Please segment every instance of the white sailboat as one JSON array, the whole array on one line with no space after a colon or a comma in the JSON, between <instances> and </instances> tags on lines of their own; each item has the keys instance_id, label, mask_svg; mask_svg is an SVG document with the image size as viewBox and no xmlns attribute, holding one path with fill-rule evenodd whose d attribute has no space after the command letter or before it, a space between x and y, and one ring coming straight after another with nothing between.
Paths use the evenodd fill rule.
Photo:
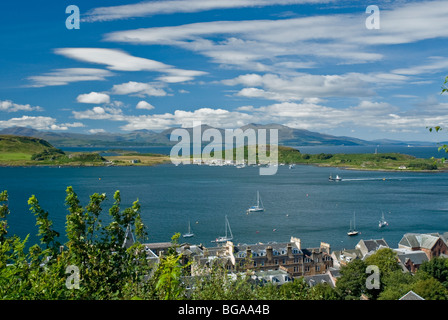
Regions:
<instances>
[{"instance_id":1,"label":"white sailboat","mask_svg":"<svg viewBox=\"0 0 448 320\"><path fill-rule=\"evenodd\" d=\"M380 221L379 222L379 228L381 228L387 226L388 226L388 224L384 217L384 212L382 212L382 217Z\"/></svg>"},{"instance_id":2,"label":"white sailboat","mask_svg":"<svg viewBox=\"0 0 448 320\"><path fill-rule=\"evenodd\" d=\"M219 243L223 243L229 241L233 239L233 235L231 230L229 222L226 214L225 219L225 236L221 236L217 238L213 241L211 242Z\"/></svg>"},{"instance_id":3,"label":"white sailboat","mask_svg":"<svg viewBox=\"0 0 448 320\"><path fill-rule=\"evenodd\" d=\"M191 231L190 221L189 220L188 227L188 232L184 234L183 235L184 238L189 238L194 236L194 232L193 234Z\"/></svg>"},{"instance_id":4,"label":"white sailboat","mask_svg":"<svg viewBox=\"0 0 448 320\"><path fill-rule=\"evenodd\" d=\"M259 191L257 191L257 204L254 206L250 207L247 211L247 213L256 212L263 212L264 210L264 208L260 198Z\"/></svg>"},{"instance_id":5,"label":"white sailboat","mask_svg":"<svg viewBox=\"0 0 448 320\"><path fill-rule=\"evenodd\" d=\"M352 220L350 220L350 227L349 232L347 232L348 237L349 236L353 236L358 235L359 232L356 229L355 218L355 214L354 212L353 221L353 229L352 226Z\"/></svg>"}]
</instances>

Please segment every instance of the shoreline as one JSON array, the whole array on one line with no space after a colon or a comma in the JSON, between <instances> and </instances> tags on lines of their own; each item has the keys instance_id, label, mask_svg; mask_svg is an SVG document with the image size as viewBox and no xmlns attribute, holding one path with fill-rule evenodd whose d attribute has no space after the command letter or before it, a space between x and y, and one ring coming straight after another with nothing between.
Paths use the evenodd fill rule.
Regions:
<instances>
[{"instance_id":1,"label":"shoreline","mask_svg":"<svg viewBox=\"0 0 448 320\"><path fill-rule=\"evenodd\" d=\"M150 167L167 164L172 164L172 162L168 160L158 162L154 163L113 163L115 164L107 163L67 163L63 164L33 163L4 164L0 163L0 167L10 168L15 167L24 167L22 168L34 167L66 168L71 167L75 168L86 167ZM433 170L404 169L397 169L375 168L358 167L342 166L330 165L318 163L292 163L295 165L312 166L326 168L324 167L344 170L361 171L393 172L405 172L428 173L441 173L448 172L448 168L437 169ZM192 163L186 165L198 165ZM226 167L232 166L234 165L226 165ZM209 166L205 164L201 164L204 166Z\"/></svg>"}]
</instances>

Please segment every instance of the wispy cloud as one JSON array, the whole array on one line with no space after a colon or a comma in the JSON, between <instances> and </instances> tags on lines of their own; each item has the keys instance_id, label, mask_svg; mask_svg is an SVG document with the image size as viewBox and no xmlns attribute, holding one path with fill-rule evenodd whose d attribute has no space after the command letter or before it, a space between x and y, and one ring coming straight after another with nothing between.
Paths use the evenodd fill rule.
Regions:
<instances>
[{"instance_id":1,"label":"wispy cloud","mask_svg":"<svg viewBox=\"0 0 448 320\"><path fill-rule=\"evenodd\" d=\"M216 63L256 71L273 71L274 67L266 62L303 62L307 59L331 59L333 63L351 64L380 61L385 58L383 53L375 52L375 46L403 44L438 38L447 38L448 18L448 6L445 1L437 1L412 2L381 11L381 30L366 30L365 21L367 16L364 12L346 14L319 15L289 19L267 20L218 21L194 23L174 26L147 28L113 32L105 35L105 41L153 45L171 45L202 54Z\"/></svg>"},{"instance_id":2,"label":"wispy cloud","mask_svg":"<svg viewBox=\"0 0 448 320\"><path fill-rule=\"evenodd\" d=\"M105 65L107 69L117 71L150 71L168 74L164 77L160 77L159 80L167 82L182 82L194 79L194 77L206 74L206 72L193 70L187 70L179 69L155 60L133 56L121 50L116 49L98 48L61 48L55 49L55 53L76 60L91 63ZM177 77L175 81L169 77Z\"/></svg>"},{"instance_id":3,"label":"wispy cloud","mask_svg":"<svg viewBox=\"0 0 448 320\"><path fill-rule=\"evenodd\" d=\"M448 70L448 57L430 57L426 64L417 65L405 68L400 68L391 71L394 73L404 75L412 75L431 74L439 72Z\"/></svg>"},{"instance_id":4,"label":"wispy cloud","mask_svg":"<svg viewBox=\"0 0 448 320\"><path fill-rule=\"evenodd\" d=\"M100 21L108 21L151 16L161 14L186 13L198 12L210 10L255 7L259 7L279 5L288 5L309 4L328 3L335 0L205 0L167 0L165 1L148 1L125 5L95 8L86 13L84 20L89 22Z\"/></svg>"},{"instance_id":5,"label":"wispy cloud","mask_svg":"<svg viewBox=\"0 0 448 320\"><path fill-rule=\"evenodd\" d=\"M51 72L36 76L31 76L27 78L32 82L31 87L36 87L55 86L66 85L73 82L88 81L104 81L107 77L111 77L113 73L107 70L92 68L68 68L64 69L58 69Z\"/></svg>"}]
</instances>

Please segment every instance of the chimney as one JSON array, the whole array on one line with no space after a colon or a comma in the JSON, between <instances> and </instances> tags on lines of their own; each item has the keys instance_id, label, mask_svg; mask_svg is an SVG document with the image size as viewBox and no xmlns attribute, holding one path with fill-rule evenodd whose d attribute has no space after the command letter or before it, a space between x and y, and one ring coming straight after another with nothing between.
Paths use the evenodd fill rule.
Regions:
<instances>
[{"instance_id":1,"label":"chimney","mask_svg":"<svg viewBox=\"0 0 448 320\"><path fill-rule=\"evenodd\" d=\"M269 262L272 261L273 257L273 248L270 246L269 245L266 249L266 253L267 259Z\"/></svg>"},{"instance_id":2,"label":"chimney","mask_svg":"<svg viewBox=\"0 0 448 320\"><path fill-rule=\"evenodd\" d=\"M330 244L323 242L321 242L320 247L321 251L330 254L331 250L330 252Z\"/></svg>"},{"instance_id":3,"label":"chimney","mask_svg":"<svg viewBox=\"0 0 448 320\"><path fill-rule=\"evenodd\" d=\"M293 256L292 249L292 245L293 244L289 243L287 245L287 256L290 258L294 257Z\"/></svg>"},{"instance_id":4,"label":"chimney","mask_svg":"<svg viewBox=\"0 0 448 320\"><path fill-rule=\"evenodd\" d=\"M301 241L300 239L295 237L291 237L290 242L294 243L300 251L301 247Z\"/></svg>"},{"instance_id":5,"label":"chimney","mask_svg":"<svg viewBox=\"0 0 448 320\"><path fill-rule=\"evenodd\" d=\"M252 248L248 247L246 249L246 258L251 258L252 252L251 253L251 249Z\"/></svg>"}]
</instances>

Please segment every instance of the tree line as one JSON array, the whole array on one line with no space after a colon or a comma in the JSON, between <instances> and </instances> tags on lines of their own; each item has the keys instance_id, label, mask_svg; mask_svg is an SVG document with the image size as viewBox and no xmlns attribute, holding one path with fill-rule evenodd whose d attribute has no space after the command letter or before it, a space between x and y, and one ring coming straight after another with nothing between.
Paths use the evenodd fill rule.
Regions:
<instances>
[{"instance_id":1,"label":"tree line","mask_svg":"<svg viewBox=\"0 0 448 320\"><path fill-rule=\"evenodd\" d=\"M415 274L405 273L401 270L393 250L386 248L379 250L365 260L355 260L342 267L335 288L326 283L320 283L311 287L305 281L303 277L279 286L272 283L261 283L253 280L249 271L230 278L226 269L218 264L203 270L201 277L190 277L189 272L190 262L186 264L181 263L182 254L177 251L179 234L173 235L171 248L159 258L159 264L149 264L143 242L147 237L147 229L142 221L140 204L137 200L129 207L122 210L120 192L116 191L113 196L114 202L104 217L102 205L107 195L96 193L90 196L88 204L83 206L72 187L67 187L65 202L67 210L65 229L66 243L60 243L61 234L54 229L48 212L43 209L34 195L28 201L30 212L35 216L37 232L40 242L29 246L29 235L23 239L16 235L9 235L7 218L10 213L7 190L0 193L0 299L27 300L59 300L76 299L89 300L140 299L163 300L185 299L190 300L341 300L358 299L362 296L375 300L396 300L411 290L428 300L448 299L448 259L438 257L422 264ZM380 285L378 289L367 289L368 274L366 267L375 264L380 270ZM68 285L73 274L68 271L70 266L75 266L78 273L79 286L75 287ZM124 246L127 230L132 230L136 237L135 243L129 247Z\"/></svg>"}]
</instances>

